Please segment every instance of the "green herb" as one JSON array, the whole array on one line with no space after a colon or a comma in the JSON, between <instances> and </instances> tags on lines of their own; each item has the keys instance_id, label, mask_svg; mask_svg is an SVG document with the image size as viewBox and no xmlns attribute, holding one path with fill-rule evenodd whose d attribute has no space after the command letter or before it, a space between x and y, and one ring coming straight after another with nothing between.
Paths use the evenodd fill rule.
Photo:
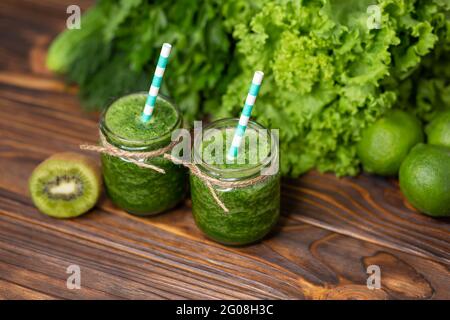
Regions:
<instances>
[{"instance_id":1,"label":"green herb","mask_svg":"<svg viewBox=\"0 0 450 320\"><path fill-rule=\"evenodd\" d=\"M186 119L192 119L201 112L200 105L218 105L227 83L225 74L231 57L230 35L226 33L220 12L220 0L211 0L199 1L193 0L159 1L129 0L116 1L100 0L94 7L87 11L81 22L81 29L64 31L53 43L49 52L47 64L50 69L65 76L70 81L78 84L82 101L88 109L102 109L121 95L142 90L148 90L162 43L169 42L174 46L160 92L173 98L182 110Z\"/></svg>"}]
</instances>

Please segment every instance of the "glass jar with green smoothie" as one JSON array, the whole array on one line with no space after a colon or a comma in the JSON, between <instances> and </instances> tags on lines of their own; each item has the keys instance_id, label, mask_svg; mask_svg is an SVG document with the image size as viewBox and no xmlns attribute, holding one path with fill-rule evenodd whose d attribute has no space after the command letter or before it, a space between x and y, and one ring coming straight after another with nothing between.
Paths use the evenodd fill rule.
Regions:
<instances>
[{"instance_id":1,"label":"glass jar with green smoothie","mask_svg":"<svg viewBox=\"0 0 450 320\"><path fill-rule=\"evenodd\" d=\"M270 232L277 222L280 214L280 176L276 165L276 171L270 172L269 167L278 162L278 146L274 141L274 135L258 123L250 121L239 151L240 156L234 161L227 161L226 156L239 119L223 119L212 123L203 129L203 134L195 137L193 152L194 161L202 174L226 183L222 186L212 183L211 186L216 194L228 211L227 212L218 204L205 180L191 172L190 178L193 216L198 227L210 238L218 242L228 245L245 245L258 241ZM240 187L227 186L228 182L242 182ZM213 146L218 140L222 140L222 147ZM258 179L258 182L245 185L246 181L250 182ZM260 144L260 140L265 140L264 144ZM218 135L223 137L218 139Z\"/></svg>"},{"instance_id":2,"label":"glass jar with green smoothie","mask_svg":"<svg viewBox=\"0 0 450 320\"><path fill-rule=\"evenodd\" d=\"M147 164L163 169L166 173L161 173L148 168L143 168L131 162L127 158L102 154L101 159L104 180L107 192L114 204L132 214L145 216L160 213L173 207L182 200L186 192L187 184L187 171L184 167L175 164L161 156L143 160ZM165 97L158 95L152 119L147 124L141 120L142 110L147 98L146 92L127 95L113 102L103 113L100 124L100 129L107 142L115 147L128 152L147 152L167 147L171 142L172 132L182 126L182 118L177 107Z\"/></svg>"}]
</instances>

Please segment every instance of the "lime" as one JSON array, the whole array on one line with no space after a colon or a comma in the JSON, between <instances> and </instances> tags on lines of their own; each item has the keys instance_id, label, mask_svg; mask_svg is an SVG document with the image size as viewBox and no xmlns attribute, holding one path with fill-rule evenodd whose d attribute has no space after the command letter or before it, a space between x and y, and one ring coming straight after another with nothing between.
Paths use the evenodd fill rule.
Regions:
<instances>
[{"instance_id":1,"label":"lime","mask_svg":"<svg viewBox=\"0 0 450 320\"><path fill-rule=\"evenodd\" d=\"M413 115L400 110L393 110L383 118L381 118L363 132L362 137L357 146L357 153L365 171L371 173L382 175L396 175L402 162L412 147L418 143L423 142L424 137L420 121Z\"/></svg>"},{"instance_id":2,"label":"lime","mask_svg":"<svg viewBox=\"0 0 450 320\"><path fill-rule=\"evenodd\" d=\"M399 175L400 187L405 196L413 206L424 213L433 216L450 216L450 148L439 146L421 144L414 147L404 161L401 166Z\"/></svg>"},{"instance_id":3,"label":"lime","mask_svg":"<svg viewBox=\"0 0 450 320\"><path fill-rule=\"evenodd\" d=\"M427 135L428 141L429 144L445 146L450 148L450 110L439 113L430 123L426 128L425 131Z\"/></svg>"}]
</instances>

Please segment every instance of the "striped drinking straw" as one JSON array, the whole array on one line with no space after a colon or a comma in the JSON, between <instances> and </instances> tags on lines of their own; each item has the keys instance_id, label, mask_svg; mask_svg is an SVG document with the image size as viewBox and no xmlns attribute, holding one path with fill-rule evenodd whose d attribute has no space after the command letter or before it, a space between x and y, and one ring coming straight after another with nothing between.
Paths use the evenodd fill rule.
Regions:
<instances>
[{"instance_id":1,"label":"striped drinking straw","mask_svg":"<svg viewBox=\"0 0 450 320\"><path fill-rule=\"evenodd\" d=\"M168 62L168 58L170 54L172 46L168 43L164 43L161 50L156 69L155 70L151 85L148 94L144 109L141 118L144 123L146 123L151 119L155 105L157 97L161 84L165 69Z\"/></svg>"},{"instance_id":2,"label":"striped drinking straw","mask_svg":"<svg viewBox=\"0 0 450 320\"><path fill-rule=\"evenodd\" d=\"M244 136L251 113L263 79L264 75L263 71L255 71L252 82L240 117L239 122L236 128L232 143L227 155L228 160L233 160L237 157L238 153L239 147Z\"/></svg>"}]
</instances>

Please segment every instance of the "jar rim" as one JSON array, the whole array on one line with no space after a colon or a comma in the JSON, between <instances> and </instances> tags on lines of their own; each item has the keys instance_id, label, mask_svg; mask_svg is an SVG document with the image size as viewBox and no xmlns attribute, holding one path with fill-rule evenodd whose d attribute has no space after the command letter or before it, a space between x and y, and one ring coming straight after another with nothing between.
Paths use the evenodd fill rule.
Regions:
<instances>
[{"instance_id":1,"label":"jar rim","mask_svg":"<svg viewBox=\"0 0 450 320\"><path fill-rule=\"evenodd\" d=\"M256 121L250 120L248 123L247 127L253 129L263 129L268 130L268 141L270 148L270 150L267 157L255 164L254 166L242 168L219 168L204 161L199 149L203 141L203 133L194 137L193 154L194 160L201 171L212 177L225 181L232 181L249 179L258 175L260 175L262 169L263 169L274 160L276 161L278 156L278 145L271 142L276 141L273 131L265 127ZM204 132L209 129L224 128L236 128L236 126L239 122L239 118L224 118L212 122L206 125L203 129Z\"/></svg>"},{"instance_id":2,"label":"jar rim","mask_svg":"<svg viewBox=\"0 0 450 320\"><path fill-rule=\"evenodd\" d=\"M161 94L158 94L157 99L160 99L170 104L174 108L177 118L173 126L168 129L165 133L159 136L151 138L146 138L145 140L139 139L129 139L121 136L115 133L107 126L106 121L106 115L110 107L114 104L120 100L131 96L138 95L147 95L148 93L144 91L140 91L128 94L127 94L116 99L103 110L101 114L99 126L106 139L111 143L117 147L128 150L133 151L140 151L148 148L148 147L161 142L171 137L172 132L179 127L182 120L181 112L176 104L169 98ZM113 139L122 143L118 147L112 140Z\"/></svg>"}]
</instances>

